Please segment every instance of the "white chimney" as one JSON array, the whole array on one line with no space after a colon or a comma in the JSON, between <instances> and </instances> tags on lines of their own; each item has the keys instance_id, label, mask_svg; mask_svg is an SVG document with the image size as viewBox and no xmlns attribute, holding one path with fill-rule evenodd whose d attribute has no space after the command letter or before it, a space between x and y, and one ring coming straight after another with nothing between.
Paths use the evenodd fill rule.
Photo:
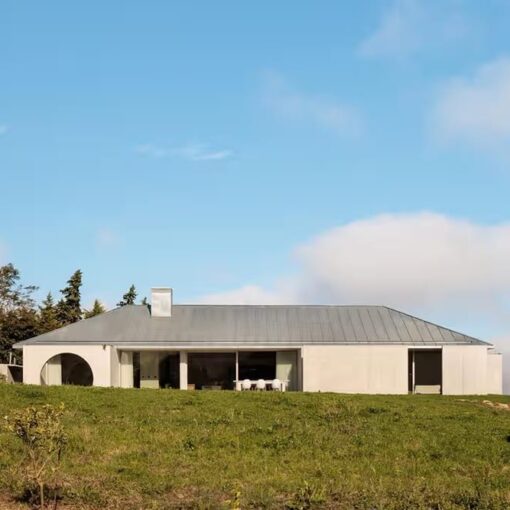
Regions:
<instances>
[{"instance_id":1,"label":"white chimney","mask_svg":"<svg viewBox=\"0 0 510 510\"><path fill-rule=\"evenodd\" d=\"M172 311L172 288L162 287L151 288L151 313L152 317L171 317Z\"/></svg>"}]
</instances>

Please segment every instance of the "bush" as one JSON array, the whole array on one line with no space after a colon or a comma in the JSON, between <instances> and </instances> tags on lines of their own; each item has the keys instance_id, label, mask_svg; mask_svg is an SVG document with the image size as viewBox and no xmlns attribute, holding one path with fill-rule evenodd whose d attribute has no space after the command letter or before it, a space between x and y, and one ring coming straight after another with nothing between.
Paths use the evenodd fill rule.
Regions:
<instances>
[{"instance_id":1,"label":"bush","mask_svg":"<svg viewBox=\"0 0 510 510\"><path fill-rule=\"evenodd\" d=\"M56 507L58 485L57 481L63 449L67 441L63 428L62 419L64 412L64 405L56 406L47 404L40 407L30 407L16 411L10 416L5 417L7 430L11 432L22 441L25 452L25 456L21 465L20 473L26 495L34 503L38 504L41 509L45 509L45 490L52 486L54 490L54 499Z\"/></svg>"}]
</instances>

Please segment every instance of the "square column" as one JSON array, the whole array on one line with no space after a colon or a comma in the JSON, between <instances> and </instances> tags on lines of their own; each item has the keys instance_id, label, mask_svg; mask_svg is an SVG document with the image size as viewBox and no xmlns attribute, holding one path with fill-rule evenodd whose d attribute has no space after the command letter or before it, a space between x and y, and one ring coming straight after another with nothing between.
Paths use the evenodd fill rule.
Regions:
<instances>
[{"instance_id":1,"label":"square column","mask_svg":"<svg viewBox=\"0 0 510 510\"><path fill-rule=\"evenodd\" d=\"M185 351L179 351L179 386L181 390L188 390L188 353Z\"/></svg>"},{"instance_id":2,"label":"square column","mask_svg":"<svg viewBox=\"0 0 510 510\"><path fill-rule=\"evenodd\" d=\"M134 386L133 375L133 352L123 351L120 354L120 387L125 388L131 388Z\"/></svg>"}]
</instances>

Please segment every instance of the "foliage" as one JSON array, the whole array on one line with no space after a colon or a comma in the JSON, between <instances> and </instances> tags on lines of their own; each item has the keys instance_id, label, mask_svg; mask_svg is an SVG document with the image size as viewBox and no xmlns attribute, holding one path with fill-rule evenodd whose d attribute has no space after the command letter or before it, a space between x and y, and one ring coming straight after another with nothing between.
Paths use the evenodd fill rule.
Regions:
<instances>
[{"instance_id":1,"label":"foliage","mask_svg":"<svg viewBox=\"0 0 510 510\"><path fill-rule=\"evenodd\" d=\"M72 445L62 460L66 483L62 487L63 502L70 509L152 510L232 507L278 509L289 507L376 510L461 510L465 509L506 510L510 507L510 414L507 410L488 407L482 403L483 397L338 395L297 393L156 390L0 385L0 415L28 405L65 402L67 411L64 421ZM18 463L19 453L15 437L0 434L0 503L10 492L14 479L9 470ZM510 397L490 397L493 402L510 402Z\"/></svg>"},{"instance_id":2,"label":"foliage","mask_svg":"<svg viewBox=\"0 0 510 510\"><path fill-rule=\"evenodd\" d=\"M56 329L60 327L60 323L57 316L57 309L52 295L50 291L42 304L39 308L39 334L45 333Z\"/></svg>"},{"instance_id":3,"label":"foliage","mask_svg":"<svg viewBox=\"0 0 510 510\"><path fill-rule=\"evenodd\" d=\"M33 285L24 285L20 283L21 278L19 270L10 263L0 267L0 362L7 362L13 344L53 330L81 319L82 313L80 302L80 290L82 283L82 273L79 269L71 276L62 292L62 298L56 305L50 292L38 308L32 294L39 288ZM84 312L86 317L94 316L105 311L104 307L96 300L92 309Z\"/></svg>"},{"instance_id":4,"label":"foliage","mask_svg":"<svg viewBox=\"0 0 510 510\"><path fill-rule=\"evenodd\" d=\"M0 362L6 362L13 343L26 339L38 334L38 320L32 296L37 287L33 286L25 286L20 283L20 272L10 263L0 267Z\"/></svg>"},{"instance_id":5,"label":"foliage","mask_svg":"<svg viewBox=\"0 0 510 510\"><path fill-rule=\"evenodd\" d=\"M67 440L63 427L62 418L64 411L64 405L56 406L47 404L40 407L33 406L15 411L9 416L5 417L7 429L22 441L25 454L20 472L26 484L26 490L34 500L37 494L37 500L41 509L45 508L45 490L51 483L55 490L61 459L62 452Z\"/></svg>"},{"instance_id":6,"label":"foliage","mask_svg":"<svg viewBox=\"0 0 510 510\"><path fill-rule=\"evenodd\" d=\"M31 308L34 304L32 294L38 288L35 286L23 286L20 282L20 271L14 267L12 263L0 267L0 313L11 311L19 307Z\"/></svg>"},{"instance_id":7,"label":"foliage","mask_svg":"<svg viewBox=\"0 0 510 510\"><path fill-rule=\"evenodd\" d=\"M82 315L81 305L80 301L81 297L80 289L82 284L82 274L81 270L76 270L67 282L67 286L61 290L63 296L57 306L57 314L59 321L63 326L80 320Z\"/></svg>"},{"instance_id":8,"label":"foliage","mask_svg":"<svg viewBox=\"0 0 510 510\"><path fill-rule=\"evenodd\" d=\"M102 304L98 299L95 299L93 306L90 310L84 310L84 317L85 319L94 317L105 312L106 310L104 306Z\"/></svg>"},{"instance_id":9,"label":"foliage","mask_svg":"<svg viewBox=\"0 0 510 510\"><path fill-rule=\"evenodd\" d=\"M136 289L134 285L131 285L128 291L123 295L122 300L118 303L117 304L118 308L126 305L131 305L135 304L135 302L137 295Z\"/></svg>"}]
</instances>

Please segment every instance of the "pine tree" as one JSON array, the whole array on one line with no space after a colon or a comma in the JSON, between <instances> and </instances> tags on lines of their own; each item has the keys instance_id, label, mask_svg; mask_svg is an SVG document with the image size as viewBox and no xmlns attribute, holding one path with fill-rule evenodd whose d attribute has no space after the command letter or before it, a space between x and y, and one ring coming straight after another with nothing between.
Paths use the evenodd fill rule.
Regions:
<instances>
[{"instance_id":1,"label":"pine tree","mask_svg":"<svg viewBox=\"0 0 510 510\"><path fill-rule=\"evenodd\" d=\"M84 317L85 319L93 317L103 313L107 310L105 308L98 299L95 299L93 306L90 310L85 310L84 313Z\"/></svg>"},{"instance_id":2,"label":"pine tree","mask_svg":"<svg viewBox=\"0 0 510 510\"><path fill-rule=\"evenodd\" d=\"M133 305L135 302L137 295L137 294L134 284L133 286L132 284L127 293L124 294L121 301L116 306L121 307L127 305Z\"/></svg>"},{"instance_id":3,"label":"pine tree","mask_svg":"<svg viewBox=\"0 0 510 510\"><path fill-rule=\"evenodd\" d=\"M39 330L41 334L47 332L52 331L58 328L62 325L59 321L57 315L57 308L54 302L51 292L49 292L46 298L42 303L42 306L39 307Z\"/></svg>"},{"instance_id":4,"label":"pine tree","mask_svg":"<svg viewBox=\"0 0 510 510\"><path fill-rule=\"evenodd\" d=\"M57 306L57 316L62 325L66 325L77 321L81 319L82 313L80 301L81 296L80 293L80 288L82 284L82 274L81 270L76 270L68 281L66 287L60 291L63 296Z\"/></svg>"}]
</instances>

